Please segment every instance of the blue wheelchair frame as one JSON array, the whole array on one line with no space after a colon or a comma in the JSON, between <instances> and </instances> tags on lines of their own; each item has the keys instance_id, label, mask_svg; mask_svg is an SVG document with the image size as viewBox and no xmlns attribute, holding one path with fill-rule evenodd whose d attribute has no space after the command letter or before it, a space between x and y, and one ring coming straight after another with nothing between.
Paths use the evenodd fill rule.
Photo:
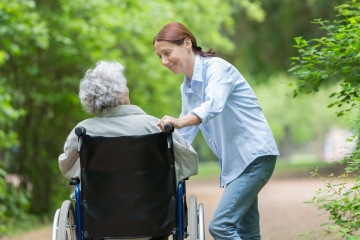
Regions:
<instances>
[{"instance_id":1,"label":"blue wheelchair frame","mask_svg":"<svg viewBox=\"0 0 360 240\"><path fill-rule=\"evenodd\" d=\"M177 194L176 208L177 208L176 218L178 223L177 230L173 232L173 239L176 240L182 240L186 237L185 235L186 228L185 230L184 223L184 211L185 211L183 203L183 198L186 194L186 187L184 179L183 181L182 181L178 183ZM75 184L75 203L76 221L77 237L79 240L83 239L82 228L81 207L80 202L81 204L80 189L80 183Z\"/></svg>"}]
</instances>

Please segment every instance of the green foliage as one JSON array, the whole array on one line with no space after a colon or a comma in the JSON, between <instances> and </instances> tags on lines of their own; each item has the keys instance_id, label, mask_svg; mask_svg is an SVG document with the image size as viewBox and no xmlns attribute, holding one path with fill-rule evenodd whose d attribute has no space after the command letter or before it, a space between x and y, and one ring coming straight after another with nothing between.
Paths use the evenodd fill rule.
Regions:
<instances>
[{"instance_id":1,"label":"green foliage","mask_svg":"<svg viewBox=\"0 0 360 240\"><path fill-rule=\"evenodd\" d=\"M316 19L314 23L320 25L322 29L327 30L327 36L313 39L307 41L301 37L294 38L297 44L293 46L298 49L300 57L294 57L293 67L288 71L291 71L300 78L297 87L294 91L295 96L300 92L310 93L319 91L319 87L326 82L336 78L336 80L342 79L341 87L341 91L331 94L330 97L336 97L339 99L328 107L336 105L340 107L344 104L348 104L352 107L357 105L359 89L359 77L360 71L358 67L358 63L360 59L360 35L359 28L360 24L359 10L357 9L360 5L356 0L350 4L344 4L338 7L339 15L343 17L332 22L331 26L327 20ZM338 115L341 116L350 109L339 111Z\"/></svg>"},{"instance_id":2,"label":"green foliage","mask_svg":"<svg viewBox=\"0 0 360 240\"><path fill-rule=\"evenodd\" d=\"M30 197L28 191L21 191L16 187L6 182L6 178L7 174L0 164L0 220L0 237L4 236L8 233L13 231L19 228L19 223L23 223L32 219L32 217L26 213L28 212L30 205Z\"/></svg>"},{"instance_id":3,"label":"green foliage","mask_svg":"<svg viewBox=\"0 0 360 240\"><path fill-rule=\"evenodd\" d=\"M324 236L335 236L341 239L360 239L360 234L359 230L360 226L360 188L359 165L360 165L359 150L356 150L351 157L345 158L347 162L346 173L336 177L332 174L329 176L330 180L319 174L317 170L311 174L318 177L325 182L325 188L320 189L316 192L317 196L313 197L313 199L307 203L316 205L328 217L330 221L321 225L325 227L324 232Z\"/></svg>"},{"instance_id":4,"label":"green foliage","mask_svg":"<svg viewBox=\"0 0 360 240\"><path fill-rule=\"evenodd\" d=\"M327 31L327 36L310 40L306 40L301 37L295 38L296 43L295 47L299 50L299 57L294 57L294 66L289 70L299 77L297 87L294 91L294 96L301 92L309 93L314 92L318 92L320 87L329 82L338 82L341 88L340 91L332 93L329 97L337 97L337 100L327 107L337 106L339 107L346 106L346 108L337 112L338 116L348 115L351 110L356 113L355 124L355 134L347 141L357 141L357 137L360 129L358 106L359 98L360 82L359 78L360 72L358 65L360 58L359 52L360 48L359 40L360 36L360 3L356 0L351 0L336 8L339 13L338 18L331 23L320 19L315 20L314 24L319 24L321 28ZM353 152L352 155L344 158L345 168L346 173L338 177L330 176L333 180L328 180L324 178L316 171L311 174L317 176L326 182L325 188L319 190L310 203L316 205L328 215L330 221L323 225L327 227L324 231L325 236L333 235L340 239L356 239L360 238L360 234L358 230L360 227L360 176L359 172L360 160L360 151L358 142L356 148ZM311 236L305 236L312 239Z\"/></svg>"},{"instance_id":5,"label":"green foliage","mask_svg":"<svg viewBox=\"0 0 360 240\"><path fill-rule=\"evenodd\" d=\"M296 50L291 45L295 36L303 36L307 39L318 37L321 33L315 25L311 25L303 24L311 21L315 18L333 19L333 8L343 2L343 0L310 0L302 1L280 0L263 0L252 2L257 3L261 6L262 13L260 18L250 18L246 12L246 7L241 5L234 5L232 8L232 13L235 23L234 30L236 34L230 35L230 38L236 45L235 49L229 54L223 53L221 48L215 50L236 66L247 80L259 82L267 82L269 76L286 71L291 63L289 57L296 55ZM232 2L240 2L241 0L234 1Z\"/></svg>"},{"instance_id":6,"label":"green foliage","mask_svg":"<svg viewBox=\"0 0 360 240\"><path fill-rule=\"evenodd\" d=\"M19 145L18 135L13 129L13 121L17 120L21 115L22 117L25 113L24 109L17 110L12 107L11 102L11 97L9 94L5 93L3 88L0 85L0 149L8 149ZM1 161L1 156L0 159Z\"/></svg>"},{"instance_id":7,"label":"green foliage","mask_svg":"<svg viewBox=\"0 0 360 240\"><path fill-rule=\"evenodd\" d=\"M12 107L12 99L10 94L6 93L2 86L4 81L2 79L0 74L0 220L0 237L18 226L18 221L30 220L27 214L30 204L29 195L29 191L20 191L14 186L10 184L6 181L7 173L4 169L3 163L3 159L6 151L12 150L20 144L17 133L14 130L13 126L14 126L13 122L17 120L26 113L23 109L17 110ZM5 52L0 51L0 65L6 58Z\"/></svg>"}]
</instances>

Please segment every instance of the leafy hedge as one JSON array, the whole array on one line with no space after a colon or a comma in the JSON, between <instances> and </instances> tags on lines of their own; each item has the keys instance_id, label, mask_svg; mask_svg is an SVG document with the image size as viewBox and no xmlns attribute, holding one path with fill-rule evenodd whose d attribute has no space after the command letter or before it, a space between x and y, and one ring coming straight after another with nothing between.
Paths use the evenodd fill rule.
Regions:
<instances>
[{"instance_id":1,"label":"leafy hedge","mask_svg":"<svg viewBox=\"0 0 360 240\"><path fill-rule=\"evenodd\" d=\"M355 118L350 119L355 123L354 135L347 140L356 142L356 148L350 156L346 156L343 161L346 173L339 176L330 175L330 180L322 176L316 171L312 173L312 176L317 176L325 182L325 188L318 190L316 195L309 203L316 205L321 210L329 216L329 222L324 223L325 229L323 233L324 236L334 236L340 239L359 239L360 217L360 177L359 173L360 159L360 150L358 140L360 125L359 103L360 97L360 5L358 0L351 0L335 8L338 13L336 21L331 22L317 18L314 23L319 24L321 29L323 29L327 32L326 36L309 40L306 40L301 37L295 38L296 44L294 47L298 48L299 56L293 58L293 67L289 70L299 77L297 87L294 91L294 98L299 93L305 93L318 92L323 85L334 83L340 84L341 90L333 93L328 97L336 99L327 107L341 107L335 112L339 116L350 116L349 113L354 113ZM314 234L303 234L307 239L315 239Z\"/></svg>"},{"instance_id":2,"label":"leafy hedge","mask_svg":"<svg viewBox=\"0 0 360 240\"><path fill-rule=\"evenodd\" d=\"M19 189L12 185L6 182L6 178L7 174L5 170L0 166L0 220L0 237L4 235L19 229L19 225L25 225L30 223L32 218L27 212L30 206L29 192L25 191L19 191Z\"/></svg>"},{"instance_id":3,"label":"leafy hedge","mask_svg":"<svg viewBox=\"0 0 360 240\"><path fill-rule=\"evenodd\" d=\"M10 232L22 222L30 218L27 212L30 206L29 192L25 191L21 191L12 184L10 184L6 181L7 173L4 169L3 159L0 158L0 229L0 237L6 233ZM19 145L18 137L17 133L13 131L12 126L13 121L14 121L24 114L24 110L17 110L12 107L10 95L5 93L3 88L0 85L0 150L7 151L13 149ZM2 156L6 156L4 153Z\"/></svg>"}]
</instances>

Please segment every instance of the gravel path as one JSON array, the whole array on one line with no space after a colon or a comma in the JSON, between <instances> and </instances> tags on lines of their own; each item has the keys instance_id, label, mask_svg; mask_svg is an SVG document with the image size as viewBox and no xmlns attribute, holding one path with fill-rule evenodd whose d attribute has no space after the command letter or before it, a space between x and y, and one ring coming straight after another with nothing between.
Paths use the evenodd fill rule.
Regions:
<instances>
[{"instance_id":1,"label":"gravel path","mask_svg":"<svg viewBox=\"0 0 360 240\"><path fill-rule=\"evenodd\" d=\"M277 179L275 178L270 180L260 193L259 198L259 207L261 218L260 226L261 230L262 240L286 240L305 239L298 236L302 233L308 233L310 230L319 229L319 226L325 219L316 216L320 213L315 206L303 203L312 199L315 195L315 191L324 186L320 180L316 179L301 178L297 179ZM221 196L223 189L219 188L217 179L199 180L195 182L195 179L187 184L187 192L189 195L194 194L197 198L198 203L203 202L205 211L205 226L208 226L213 213ZM206 228L206 239L212 239Z\"/></svg>"},{"instance_id":2,"label":"gravel path","mask_svg":"<svg viewBox=\"0 0 360 240\"><path fill-rule=\"evenodd\" d=\"M261 192L259 198L259 206L261 217L261 228L262 240L285 240L306 239L299 237L299 234L312 230L317 229L322 222L320 217L316 217L320 212L312 205L304 204L304 202L312 199L316 190L324 186L320 180L314 178L284 179L272 178ZM187 196L196 195L198 203L203 203L205 211L205 225L206 239L212 239L207 230L211 218L222 193L223 189L218 187L218 178L200 179L193 177L187 183ZM13 237L2 238L1 240L47 240L51 239L51 232L52 230L50 226Z\"/></svg>"}]
</instances>

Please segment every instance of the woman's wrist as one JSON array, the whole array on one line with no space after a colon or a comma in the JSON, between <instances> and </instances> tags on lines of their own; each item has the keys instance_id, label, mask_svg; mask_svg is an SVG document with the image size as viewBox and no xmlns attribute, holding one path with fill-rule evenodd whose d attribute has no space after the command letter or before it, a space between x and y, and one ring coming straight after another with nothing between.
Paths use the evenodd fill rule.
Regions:
<instances>
[{"instance_id":1,"label":"woman's wrist","mask_svg":"<svg viewBox=\"0 0 360 240\"><path fill-rule=\"evenodd\" d=\"M164 130L164 126L166 123L170 123L174 128L179 129L189 126L196 125L200 124L202 122L200 118L196 115L194 114L190 114L179 118L175 118L170 116L165 116L158 122L157 126L159 126L162 131L166 131Z\"/></svg>"},{"instance_id":2,"label":"woman's wrist","mask_svg":"<svg viewBox=\"0 0 360 240\"><path fill-rule=\"evenodd\" d=\"M200 118L197 115L193 114L189 114L184 116L178 119L179 123L179 128L181 128L189 126L197 125L201 123L202 122Z\"/></svg>"}]
</instances>

